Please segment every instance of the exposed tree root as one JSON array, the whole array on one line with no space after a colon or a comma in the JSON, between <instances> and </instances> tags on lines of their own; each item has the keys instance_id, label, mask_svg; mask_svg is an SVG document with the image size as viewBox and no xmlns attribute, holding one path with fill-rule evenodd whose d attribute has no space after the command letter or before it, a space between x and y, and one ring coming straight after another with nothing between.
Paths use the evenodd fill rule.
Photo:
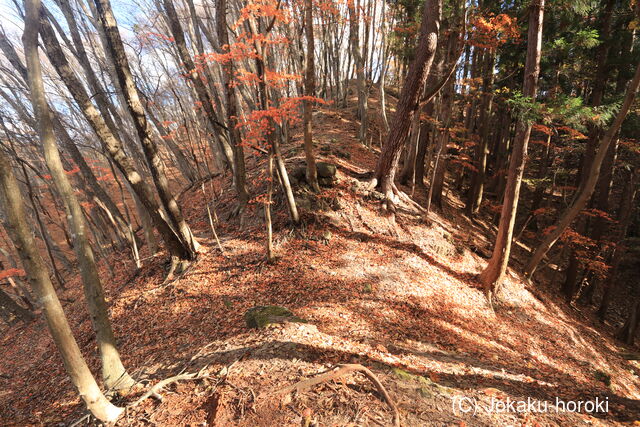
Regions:
<instances>
[{"instance_id":1,"label":"exposed tree root","mask_svg":"<svg viewBox=\"0 0 640 427\"><path fill-rule=\"evenodd\" d=\"M367 368L359 364L344 364L335 370L321 374L315 377L303 380L291 386L284 388L277 392L277 396L283 397L293 392L300 392L319 384L333 380L352 372L361 372L373 383L379 393L381 394L393 413L393 426L400 427L400 416L396 405L385 388L375 374Z\"/></svg>"},{"instance_id":2,"label":"exposed tree root","mask_svg":"<svg viewBox=\"0 0 640 427\"><path fill-rule=\"evenodd\" d=\"M398 188L395 183L384 180L379 181L378 178L373 177L366 186L369 191L375 190L374 189L379 186L385 198L383 205L384 209L391 212L396 212L396 205L401 201L407 204L411 208L423 214L427 213L427 210L425 209L416 202L406 193Z\"/></svg>"},{"instance_id":3,"label":"exposed tree root","mask_svg":"<svg viewBox=\"0 0 640 427\"><path fill-rule=\"evenodd\" d=\"M190 261L186 260L182 260L176 257L171 257L171 263L167 274L163 282L163 286L168 284L176 279L175 274L179 274L185 272L190 265Z\"/></svg>"}]
</instances>

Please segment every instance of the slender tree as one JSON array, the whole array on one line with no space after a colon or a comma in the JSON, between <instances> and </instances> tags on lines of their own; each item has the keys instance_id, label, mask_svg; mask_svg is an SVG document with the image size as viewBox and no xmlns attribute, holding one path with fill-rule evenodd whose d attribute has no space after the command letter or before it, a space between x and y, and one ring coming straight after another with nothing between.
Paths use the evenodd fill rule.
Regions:
<instances>
[{"instance_id":1,"label":"slender tree","mask_svg":"<svg viewBox=\"0 0 640 427\"><path fill-rule=\"evenodd\" d=\"M104 31L108 49L115 62L115 69L117 77L127 103L128 110L134 120L134 124L161 200L181 238L188 245L190 258L195 257L199 244L193 235L169 186L164 165L160 156L158 147L152 138L152 131L133 79L118 27L109 0L94 0L95 5L100 19L100 24Z\"/></svg>"},{"instance_id":2,"label":"slender tree","mask_svg":"<svg viewBox=\"0 0 640 427\"><path fill-rule=\"evenodd\" d=\"M486 267L480 275L479 280L484 288L490 303L496 288L500 283L506 271L509 260L521 184L524 171L527 148L531 132L532 124L528 118L524 117L518 121L512 150L497 236L492 255ZM542 35L545 0L533 0L530 5L527 50L524 74L523 94L531 103L535 102L537 91L538 78L540 73L540 62L542 42Z\"/></svg>"},{"instance_id":3,"label":"slender tree","mask_svg":"<svg viewBox=\"0 0 640 427\"><path fill-rule=\"evenodd\" d=\"M67 372L72 382L88 408L97 419L104 422L115 422L123 412L123 408L117 407L108 401L98 386L82 355L77 343L73 335L42 258L37 250L32 231L28 226L26 221L27 217L21 195L21 191L5 153L0 148L0 205L4 211L5 227L19 255L34 293L42 305L47 325L56 346L63 360ZM26 10L39 7L38 0L29 0L34 3ZM32 27L26 31L34 31L37 38L37 27Z\"/></svg>"},{"instance_id":4,"label":"slender tree","mask_svg":"<svg viewBox=\"0 0 640 427\"><path fill-rule=\"evenodd\" d=\"M360 120L360 125L358 135L360 142L366 145L367 141L368 117L368 95L365 72L365 59L362 54L360 46L360 7L359 0L350 0L348 5L349 13L349 22L350 26L349 31L350 36L349 38L351 46L351 53L354 59L354 64L356 71L356 79L358 98L358 117Z\"/></svg>"},{"instance_id":5,"label":"slender tree","mask_svg":"<svg viewBox=\"0 0 640 427\"><path fill-rule=\"evenodd\" d=\"M313 21L313 4L312 0L305 0L304 4L305 10L305 31L307 44L306 49L306 62L304 82L305 87L304 89L306 98L304 101L303 121L304 139L304 146L306 162L306 180L315 192L319 192L319 188L315 158L314 153L312 127L312 102L311 98L315 96L315 61L314 63L315 47Z\"/></svg>"},{"instance_id":6,"label":"slender tree","mask_svg":"<svg viewBox=\"0 0 640 427\"><path fill-rule=\"evenodd\" d=\"M39 18L41 5L39 0L25 0L26 13L23 39L31 99L38 127L38 131L45 160L57 190L62 198L73 235L73 247L78 259L86 298L96 334L101 357L103 378L108 387L120 390L130 388L135 382L127 373L120 359L115 338L108 315L108 310L93 253L86 232L83 213L65 172L56 143L49 109L46 101L38 50Z\"/></svg>"},{"instance_id":7,"label":"slender tree","mask_svg":"<svg viewBox=\"0 0 640 427\"><path fill-rule=\"evenodd\" d=\"M181 260L190 260L193 255L188 245L179 236L176 229L165 216L162 208L157 202L151 186L144 180L136 168L133 161L126 152L123 145L106 121L103 116L93 104L82 83L77 77L67 59L50 26L46 20L42 20L41 34L46 51L50 61L81 110L85 118L101 141L109 155L125 178L135 193L135 197L145 208L163 239L171 256L175 260L174 264Z\"/></svg>"},{"instance_id":8,"label":"slender tree","mask_svg":"<svg viewBox=\"0 0 640 427\"><path fill-rule=\"evenodd\" d=\"M226 105L228 134L230 143L233 149L233 155L235 179L234 181L238 200L237 212L241 217L242 223L242 215L249 199L249 195L246 183L245 158L244 149L242 145L240 133L237 126L238 122L237 117L238 113L236 93L233 83L234 62L232 56L230 55L222 64L223 89ZM225 49L229 49L229 39L226 16L227 14L227 4L226 0L217 0L217 11L216 24L218 39L220 44L219 51L224 53Z\"/></svg>"},{"instance_id":9,"label":"slender tree","mask_svg":"<svg viewBox=\"0 0 640 427\"><path fill-rule=\"evenodd\" d=\"M378 185L386 198L388 206L393 210L396 196L402 194L396 187L394 182L402 149L409 134L412 121L418 107L421 93L427 79L435 54L438 41L442 4L442 0L425 0L418 44L415 58L411 64L400 95L391 128L385 141L376 168L374 178L371 183L372 187Z\"/></svg>"},{"instance_id":10,"label":"slender tree","mask_svg":"<svg viewBox=\"0 0 640 427\"><path fill-rule=\"evenodd\" d=\"M598 149L590 165L586 180L579 189L571 204L562 214L542 240L534 252L525 268L525 273L528 277L532 277L540 262L566 229L586 206L596 186L600 172L602 163L606 156L610 145L614 139L633 104L640 85L640 64L638 64L633 78L627 88L623 102L613 122L610 126L598 145Z\"/></svg>"}]
</instances>

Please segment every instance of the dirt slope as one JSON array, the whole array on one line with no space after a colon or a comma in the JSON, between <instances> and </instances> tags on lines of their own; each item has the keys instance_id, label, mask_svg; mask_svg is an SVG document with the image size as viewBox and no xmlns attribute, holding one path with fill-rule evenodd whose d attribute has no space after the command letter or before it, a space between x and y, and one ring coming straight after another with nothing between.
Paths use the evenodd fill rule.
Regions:
<instances>
[{"instance_id":1,"label":"dirt slope","mask_svg":"<svg viewBox=\"0 0 640 427\"><path fill-rule=\"evenodd\" d=\"M304 204L312 209L303 211L304 225L292 232L280 202L276 207L276 246L279 259L273 264L264 263L264 233L257 205L252 205L245 228L225 219L234 206L230 183L217 179L215 207L219 220L217 228L225 253L221 254L211 237L205 206L211 195L209 187L191 189L180 200L190 221L206 248L198 261L179 279L163 287L164 257L150 258L137 276L125 255L114 259L117 274L105 282L124 362L145 385L182 372L210 373L210 378L173 384L164 392L162 402L152 399L129 411L119 425L300 426L303 410L308 407L319 425L391 425L392 413L370 382L358 373L312 388L282 402L275 393L282 388L345 363L362 363L376 374L398 406L404 426L459 425L616 425L640 420L638 365L619 356L622 350L605 334L545 290L529 290L517 273L509 272L497 311L491 311L473 279L486 262L478 254L490 247L491 231L485 224L471 224L457 212L454 194L449 197L450 206L427 222L416 213L401 211L394 222L380 211L380 203L367 190L361 175L372 168L377 154L359 145L353 137L357 129L350 113L325 109L313 116L320 157L338 165L338 185ZM0 342L0 425L69 423L83 416L83 410L66 376L42 320L28 326L14 327ZM79 284L73 278L64 297L73 301L64 306L93 371L98 372L94 343ZM247 329L242 316L252 306L273 304L287 307L308 323L287 323L260 330ZM551 405L561 401L590 400L607 398L609 413L589 415L557 412ZM492 413L484 409L495 401L528 399L550 405L545 413ZM287 153L292 170L303 159L297 138ZM475 399L475 413L461 414L456 405L462 398ZM254 161L251 178L259 182L260 161ZM418 188L416 198L423 202L425 195Z\"/></svg>"}]
</instances>

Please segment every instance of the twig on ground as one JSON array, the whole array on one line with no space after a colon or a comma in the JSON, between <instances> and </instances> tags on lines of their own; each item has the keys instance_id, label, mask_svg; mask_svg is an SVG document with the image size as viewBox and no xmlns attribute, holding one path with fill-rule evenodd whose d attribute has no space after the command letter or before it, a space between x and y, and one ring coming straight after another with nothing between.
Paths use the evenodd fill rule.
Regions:
<instances>
[{"instance_id":1,"label":"twig on ground","mask_svg":"<svg viewBox=\"0 0 640 427\"><path fill-rule=\"evenodd\" d=\"M84 422L89 420L91 415L90 414L86 414L79 419L77 420L73 423L68 426L71 427L75 427L79 425Z\"/></svg>"},{"instance_id":2,"label":"twig on ground","mask_svg":"<svg viewBox=\"0 0 640 427\"><path fill-rule=\"evenodd\" d=\"M162 397L159 393L160 390L168 385L179 381L188 380L193 380L202 379L210 376L207 374L203 374L203 372L206 368L206 366L196 373L184 374L178 375L171 377L162 380L152 387L138 399L135 402L128 406L129 408L134 407L138 405L148 398L153 396L162 402Z\"/></svg>"},{"instance_id":3,"label":"twig on ground","mask_svg":"<svg viewBox=\"0 0 640 427\"><path fill-rule=\"evenodd\" d=\"M385 388L375 374L367 368L359 364L343 364L337 369L299 382L291 386L284 388L277 392L277 396L284 396L294 392L300 392L319 384L333 380L352 372L361 372L373 383L377 390L383 397L386 402L393 412L394 426L400 427L400 418L398 409Z\"/></svg>"}]
</instances>

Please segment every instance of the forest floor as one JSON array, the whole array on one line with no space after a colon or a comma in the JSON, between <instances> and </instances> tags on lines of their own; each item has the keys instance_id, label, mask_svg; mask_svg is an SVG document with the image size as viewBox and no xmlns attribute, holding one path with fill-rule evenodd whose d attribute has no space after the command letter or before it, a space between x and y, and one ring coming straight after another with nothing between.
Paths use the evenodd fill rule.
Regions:
<instances>
[{"instance_id":1,"label":"forest floor","mask_svg":"<svg viewBox=\"0 0 640 427\"><path fill-rule=\"evenodd\" d=\"M274 206L277 262L266 264L261 205L252 204L243 228L227 217L235 205L229 180L215 179L217 228L224 255L211 237L206 207L211 194L209 184L186 191L180 199L189 221L203 244L203 253L182 276L165 286L166 264L162 253L148 259L138 274L126 253L112 259L116 271L112 279L103 264L104 282L125 367L147 387L182 372L203 372L208 377L174 383L161 392L163 401L151 398L127 412L117 425L299 426L306 407L320 426L392 425L392 412L372 383L359 373L352 373L282 399L277 391L345 363L364 364L378 377L399 409L402 426L466 426L523 425L536 426L637 425L640 418L640 365L621 356L626 352L588 313L575 311L550 289L526 284L517 272L509 270L496 311L491 310L473 278L484 265L495 231L489 221L471 222L460 214L460 201L450 192L444 212L431 215L430 222L410 211L399 210L394 223L381 209L380 202L367 191L363 173L372 170L378 154L355 141L357 125L351 112L321 109L313 117L319 158L338 165L338 183L315 197L304 194L303 225L292 231L280 197ZM42 319L28 325L14 326L0 340L0 425L65 425L81 419L85 411L65 372ZM62 298L76 336L94 373L99 373L95 345L78 278L70 278ZM307 321L289 322L257 330L246 328L244 314L251 306L281 305ZM563 411L557 401L592 401L597 398L608 402L608 412L588 414ZM492 412L493 401L523 401L536 402L532 412ZM304 160L297 134L286 154L292 170ZM256 160L250 170L255 181L264 163ZM415 198L423 204L426 192L417 188Z\"/></svg>"}]
</instances>

